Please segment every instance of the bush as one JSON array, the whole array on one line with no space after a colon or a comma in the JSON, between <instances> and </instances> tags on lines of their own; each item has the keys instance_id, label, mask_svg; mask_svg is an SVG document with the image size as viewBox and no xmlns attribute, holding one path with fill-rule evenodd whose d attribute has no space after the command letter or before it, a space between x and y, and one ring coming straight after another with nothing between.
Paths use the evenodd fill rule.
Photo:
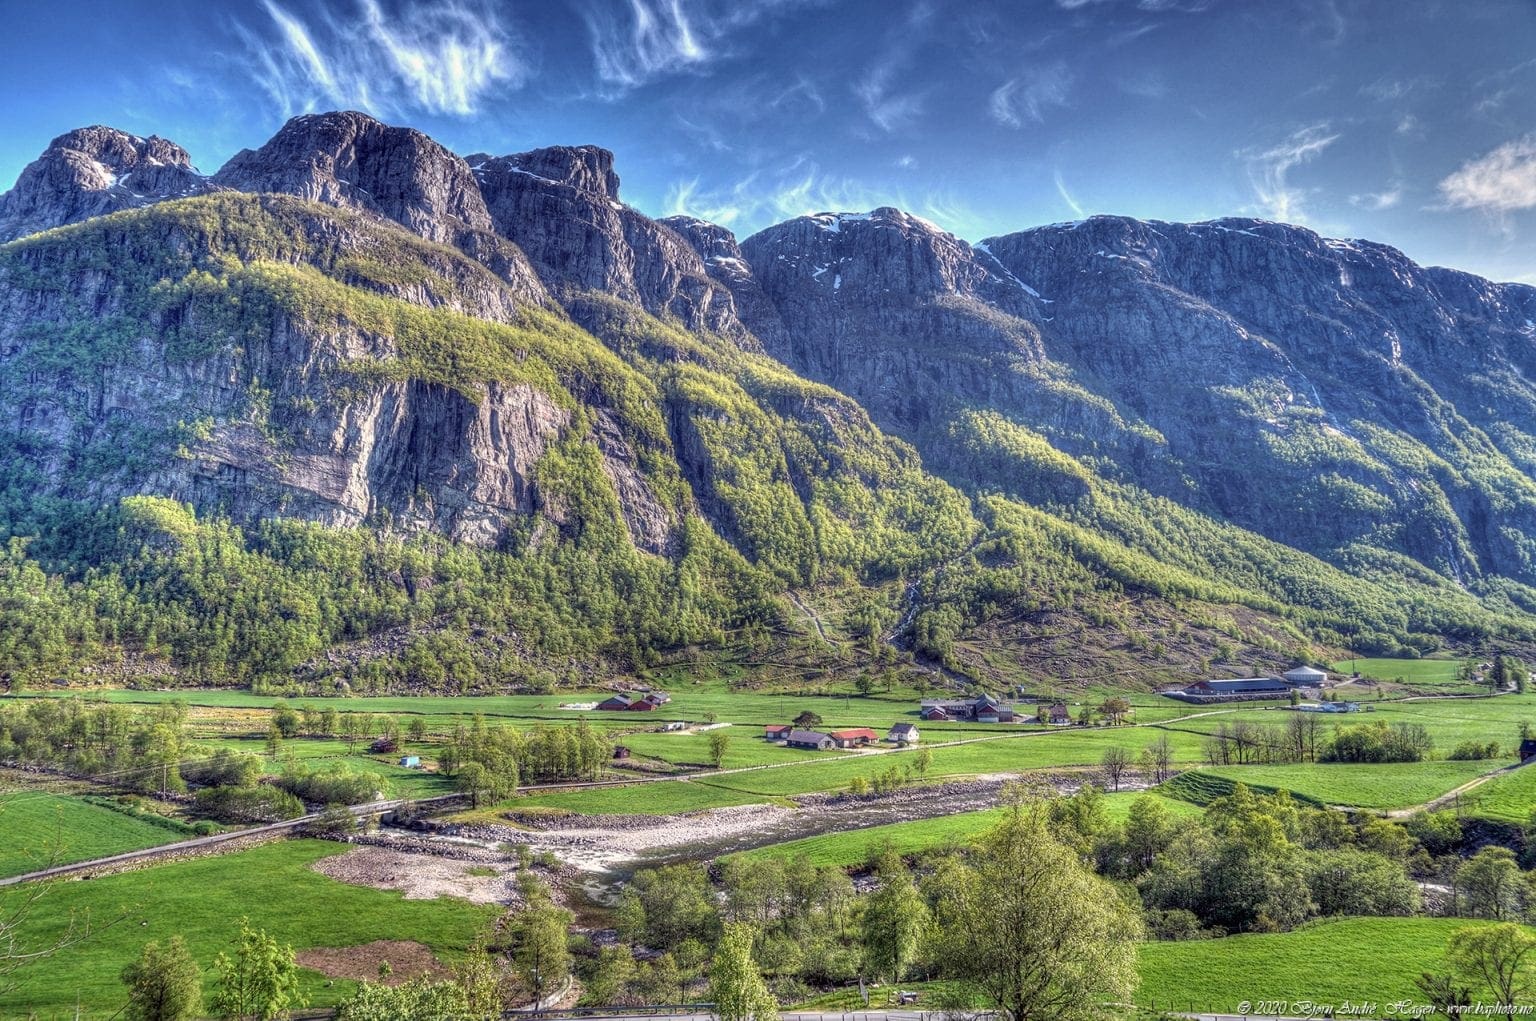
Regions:
<instances>
[{"instance_id":1,"label":"bush","mask_svg":"<svg viewBox=\"0 0 1536 1021\"><path fill-rule=\"evenodd\" d=\"M1501 749L1499 742L1493 741L1484 743L1473 741L1466 741L1456 746L1448 755L1449 760L1465 761L1495 759L1499 757Z\"/></svg>"},{"instance_id":2,"label":"bush","mask_svg":"<svg viewBox=\"0 0 1536 1021\"><path fill-rule=\"evenodd\" d=\"M255 823L272 822L295 818L304 814L304 806L295 796L278 788L263 785L249 788L227 786L210 788L199 791L194 800L199 814L227 823Z\"/></svg>"}]
</instances>

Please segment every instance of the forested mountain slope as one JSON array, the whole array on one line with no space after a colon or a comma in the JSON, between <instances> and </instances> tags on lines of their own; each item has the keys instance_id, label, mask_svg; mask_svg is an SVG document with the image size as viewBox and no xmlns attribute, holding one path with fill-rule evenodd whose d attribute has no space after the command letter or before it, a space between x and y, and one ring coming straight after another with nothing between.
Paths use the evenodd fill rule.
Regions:
<instances>
[{"instance_id":1,"label":"forested mountain slope","mask_svg":"<svg viewBox=\"0 0 1536 1021\"><path fill-rule=\"evenodd\" d=\"M1106 300L1076 265L1125 262L1048 241L1052 228L972 247L896 210L795 220L742 243L701 220L655 221L620 203L611 154L588 146L464 160L419 133L348 113L303 117L205 179L173 145L96 127L62 136L1 200L0 335L0 671L14 681L143 673L205 682L396 687L544 685L625 674L688 647L766 671L794 624L787 588L835 610L827 663L890 643L1003 682L1041 680L1082 663L1143 661L1148 678L1183 674L1221 648L1244 663L1305 657L1311 644L1529 641L1527 399L1530 294L1438 271L1401 270L1437 296L1394 314L1441 318L1404 335L1398 391L1348 398L1348 370L1369 352L1302 374L1277 340L1292 319L1268 319L1194 270L1144 269ZM1465 410L1480 384L1448 378L1476 341L1487 406ZM1145 308L1165 305L1209 327L1200 335L1171 311L1151 333ZM1274 495L1261 501L1235 482L1243 463ZM153 167L152 188L124 191L126 180ZM1159 406L1156 386L1188 390ZM1348 496L1365 509L1323 512Z\"/></svg>"}]
</instances>

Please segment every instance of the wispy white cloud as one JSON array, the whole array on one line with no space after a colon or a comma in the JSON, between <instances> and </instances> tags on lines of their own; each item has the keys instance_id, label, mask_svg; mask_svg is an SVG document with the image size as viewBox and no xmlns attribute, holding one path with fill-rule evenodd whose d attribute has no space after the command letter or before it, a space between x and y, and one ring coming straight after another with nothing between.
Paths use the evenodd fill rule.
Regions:
<instances>
[{"instance_id":1,"label":"wispy white cloud","mask_svg":"<svg viewBox=\"0 0 1536 1021\"><path fill-rule=\"evenodd\" d=\"M1536 207L1536 133L1503 144L1483 156L1468 161L1439 183L1439 190L1452 207L1479 210L1500 214Z\"/></svg>"},{"instance_id":2,"label":"wispy white cloud","mask_svg":"<svg viewBox=\"0 0 1536 1021\"><path fill-rule=\"evenodd\" d=\"M579 9L588 31L596 75L611 97L667 75L699 69L729 53L729 37L767 17L817 1L811 0L612 0L580 0Z\"/></svg>"},{"instance_id":3,"label":"wispy white cloud","mask_svg":"<svg viewBox=\"0 0 1536 1021\"><path fill-rule=\"evenodd\" d=\"M1011 127L1022 127L1027 120L1043 124L1048 109L1067 106L1074 79L1065 62L1058 62L1047 66L1032 69L1024 74L1003 83L991 93L988 104L990 116L1000 124Z\"/></svg>"},{"instance_id":4,"label":"wispy white cloud","mask_svg":"<svg viewBox=\"0 0 1536 1021\"><path fill-rule=\"evenodd\" d=\"M1356 207L1370 211L1382 211L1399 205L1404 195L1404 186L1398 182L1394 182L1385 190L1378 192L1370 192L1354 194L1349 197L1349 202Z\"/></svg>"},{"instance_id":5,"label":"wispy white cloud","mask_svg":"<svg viewBox=\"0 0 1536 1021\"><path fill-rule=\"evenodd\" d=\"M1302 203L1309 191L1291 185L1289 175L1293 169L1315 158L1341 137L1332 131L1327 123L1319 123L1297 130L1280 143L1269 148L1245 150L1237 154L1247 161L1250 176L1260 208L1266 217L1283 222L1301 222L1306 219Z\"/></svg>"},{"instance_id":6,"label":"wispy white cloud","mask_svg":"<svg viewBox=\"0 0 1536 1021\"><path fill-rule=\"evenodd\" d=\"M740 204L720 195L707 195L702 193L699 178L674 182L664 200L663 216L687 215L725 226L731 226L740 218L742 210Z\"/></svg>"},{"instance_id":7,"label":"wispy white cloud","mask_svg":"<svg viewBox=\"0 0 1536 1021\"><path fill-rule=\"evenodd\" d=\"M1058 168L1054 173L1054 184L1059 195L1077 217L1082 218L1087 216L1086 211L1068 190L1061 172Z\"/></svg>"},{"instance_id":8,"label":"wispy white cloud","mask_svg":"<svg viewBox=\"0 0 1536 1021\"><path fill-rule=\"evenodd\" d=\"M732 184L711 189L702 186L697 178L674 182L663 201L665 215L691 215L747 232L789 218L819 212L861 212L884 206L893 206L921 216L956 234L966 231L983 232L992 226L956 195L936 188L910 194L902 187L871 186L857 179L825 172L811 159L802 155L776 168L759 169Z\"/></svg>"},{"instance_id":9,"label":"wispy white cloud","mask_svg":"<svg viewBox=\"0 0 1536 1021\"><path fill-rule=\"evenodd\" d=\"M924 1L913 6L900 24L893 30L883 51L853 83L852 88L867 116L881 131L890 134L911 126L923 112L925 97L921 91L902 90L901 86L919 47L926 40L927 28L933 16L933 9Z\"/></svg>"},{"instance_id":10,"label":"wispy white cloud","mask_svg":"<svg viewBox=\"0 0 1536 1021\"><path fill-rule=\"evenodd\" d=\"M273 0L262 0L269 22L257 26L238 21L235 27L246 48L248 69L285 115L325 106L356 108L384 116L413 111L463 116L477 114L485 97L495 89L520 85L530 73L510 29L494 8L476 0L443 0L405 5L397 11L387 10L376 0L362 0L347 14L326 14L307 20Z\"/></svg>"},{"instance_id":11,"label":"wispy white cloud","mask_svg":"<svg viewBox=\"0 0 1536 1021\"><path fill-rule=\"evenodd\" d=\"M1377 79L1362 86L1359 91L1364 96L1382 102L1392 102L1412 97L1439 88L1441 84L1439 80L1428 76L1398 77L1389 75Z\"/></svg>"}]
</instances>

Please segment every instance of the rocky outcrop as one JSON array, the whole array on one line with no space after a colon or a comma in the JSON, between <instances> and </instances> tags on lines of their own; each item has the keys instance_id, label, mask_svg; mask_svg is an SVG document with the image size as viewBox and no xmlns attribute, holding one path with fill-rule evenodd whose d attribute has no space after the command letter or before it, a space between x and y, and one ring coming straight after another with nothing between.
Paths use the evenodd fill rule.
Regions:
<instances>
[{"instance_id":1,"label":"rocky outcrop","mask_svg":"<svg viewBox=\"0 0 1536 1021\"><path fill-rule=\"evenodd\" d=\"M158 135L144 138L109 127L95 126L74 130L53 140L43 154L23 170L14 187L0 197L0 242L123 209L142 206L169 199L206 193L215 187L192 167L187 151Z\"/></svg>"},{"instance_id":2,"label":"rocky outcrop","mask_svg":"<svg viewBox=\"0 0 1536 1021\"><path fill-rule=\"evenodd\" d=\"M618 198L619 181L610 152L591 146L550 148L500 157L477 153L468 158L497 231L517 244L531 258L545 282L564 295L572 313L590 327L600 325L584 316L575 300L584 292L597 292L636 305L657 316L676 319L689 329L739 337L743 334L729 290L712 280L695 250L676 232L624 205Z\"/></svg>"},{"instance_id":3,"label":"rocky outcrop","mask_svg":"<svg viewBox=\"0 0 1536 1021\"><path fill-rule=\"evenodd\" d=\"M490 230L490 219L470 171L460 158L418 130L388 126L356 111L295 116L260 149L240 151L213 178L220 185L242 191L286 193L317 202L371 212L394 221L426 239L452 244L463 229Z\"/></svg>"},{"instance_id":4,"label":"rocky outcrop","mask_svg":"<svg viewBox=\"0 0 1536 1021\"><path fill-rule=\"evenodd\" d=\"M522 253L496 235L474 177L465 161L418 130L387 125L363 113L336 112L293 117L262 148L238 152L213 178L219 186L247 192L291 194L312 201L360 211L391 220L423 238L457 248L488 267L529 301L547 302L543 284Z\"/></svg>"},{"instance_id":5,"label":"rocky outcrop","mask_svg":"<svg viewBox=\"0 0 1536 1021\"><path fill-rule=\"evenodd\" d=\"M678 215L663 218L657 222L669 228L688 241L701 258L709 275L731 293L738 319L762 345L771 350L785 350L788 344L788 334L777 309L759 284L734 235L729 229L691 216Z\"/></svg>"},{"instance_id":6,"label":"rocky outcrop","mask_svg":"<svg viewBox=\"0 0 1536 1021\"><path fill-rule=\"evenodd\" d=\"M345 315L288 297L288 288L306 280L267 272L219 279L207 272L280 253L302 253L302 265L411 304L516 324L520 304L505 285L466 259L366 217L330 211L283 196L205 196L196 207L168 208L149 223L105 221L74 228L75 235L22 242L0 264L0 433L25 439L35 492L93 505L143 493L169 497L247 520L284 515L342 527L370 523L408 534L432 532L476 546L502 546L514 535L534 542L540 532L580 525L566 497L541 488L537 468L553 442L576 439L594 447L639 548L665 549L677 514L656 497L625 419L588 383L590 426L578 435L570 396L556 385L471 378L457 386L424 370L402 371L402 336L424 329L454 330L451 322L405 325L396 313ZM120 267L105 270L76 255L100 247L124 254ZM145 280L182 281L148 307L136 287ZM29 280L67 281L68 286L38 290Z\"/></svg>"}]
</instances>

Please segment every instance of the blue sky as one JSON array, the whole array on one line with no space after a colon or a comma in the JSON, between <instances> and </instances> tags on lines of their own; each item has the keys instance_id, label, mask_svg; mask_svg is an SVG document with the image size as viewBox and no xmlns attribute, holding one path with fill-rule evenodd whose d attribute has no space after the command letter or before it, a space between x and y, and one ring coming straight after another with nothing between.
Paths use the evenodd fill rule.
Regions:
<instances>
[{"instance_id":1,"label":"blue sky","mask_svg":"<svg viewBox=\"0 0 1536 1021\"><path fill-rule=\"evenodd\" d=\"M846 0L422 0L234 0L212 4L190 0L0 0L8 35L0 68L0 181L8 182L60 132L94 122L175 139L210 173L239 148L259 145L293 113L348 107L423 129L457 151L507 153L555 143L594 143L616 150L625 200L652 215L689 211L747 233L800 212L900 205L970 239L1100 212L1179 220L1250 214L1393 243L1418 260L1536 284L1536 0Z\"/></svg>"}]
</instances>

